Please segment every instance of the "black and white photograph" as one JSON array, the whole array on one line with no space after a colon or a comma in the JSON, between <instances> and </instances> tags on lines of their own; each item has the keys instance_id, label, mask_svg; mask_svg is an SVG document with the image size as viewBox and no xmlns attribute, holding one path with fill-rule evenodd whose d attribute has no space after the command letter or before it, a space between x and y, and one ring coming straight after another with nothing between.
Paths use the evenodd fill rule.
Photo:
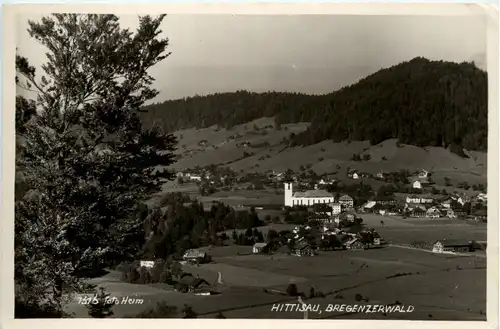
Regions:
<instances>
[{"instance_id":1,"label":"black and white photograph","mask_svg":"<svg viewBox=\"0 0 500 329\"><path fill-rule=\"evenodd\" d=\"M498 88L492 92L492 79L498 83L498 44L490 44L491 29L498 29L498 16L477 5L453 15L454 4L440 5L442 14L411 13L411 4L405 14L366 14L278 12L185 12L150 9L124 12L118 11L72 11L64 6L41 10L11 9L14 38L11 61L3 60L13 73L3 83L12 85L13 152L10 156L12 200L6 221L12 221L12 266L12 299L14 319L83 318L347 320L395 320L488 322L498 317L491 305L498 307L498 271L489 274L490 266L498 266L498 164L489 152L498 152L498 123L491 120L493 108L498 121Z\"/></svg>"}]
</instances>

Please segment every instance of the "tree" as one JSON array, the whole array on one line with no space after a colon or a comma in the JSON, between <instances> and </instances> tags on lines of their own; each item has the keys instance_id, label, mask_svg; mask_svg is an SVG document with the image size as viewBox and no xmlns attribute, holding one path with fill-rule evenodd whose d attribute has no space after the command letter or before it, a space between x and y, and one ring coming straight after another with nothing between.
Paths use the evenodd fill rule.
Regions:
<instances>
[{"instance_id":1,"label":"tree","mask_svg":"<svg viewBox=\"0 0 500 329\"><path fill-rule=\"evenodd\" d=\"M86 305L88 309L88 314L93 318L104 318L112 316L113 312L111 308L115 305L115 299L111 298L109 293L106 293L104 288L100 287L98 292L94 296L92 302Z\"/></svg>"},{"instance_id":2,"label":"tree","mask_svg":"<svg viewBox=\"0 0 500 329\"><path fill-rule=\"evenodd\" d=\"M314 298L316 295L314 287L310 287L309 296L309 298Z\"/></svg>"},{"instance_id":3,"label":"tree","mask_svg":"<svg viewBox=\"0 0 500 329\"><path fill-rule=\"evenodd\" d=\"M185 304L183 309L182 311L184 315L183 318L197 318L197 314L193 311L192 307Z\"/></svg>"},{"instance_id":4,"label":"tree","mask_svg":"<svg viewBox=\"0 0 500 329\"><path fill-rule=\"evenodd\" d=\"M96 269L104 265L103 261L110 258L129 257L139 250L144 238L139 217L133 215L139 204L158 191L163 181L173 179L171 172L154 170L157 165L168 166L174 162L175 137L156 128L147 129L143 128L138 114L142 105L159 93L151 87L153 79L146 71L167 57L168 39L161 39L159 27L165 15L155 18L144 16L139 18L140 24L135 34L120 28L117 15L55 14L38 22L30 21L28 30L31 36L47 48L47 63L42 66L43 76L39 79L26 58L16 55L17 83L19 87L37 91L36 103L19 101L16 108L17 125L25 124L20 132L25 142L15 167L24 173L24 182L31 192L16 200L15 237L15 279L20 288L19 293L29 295L34 303L49 303L61 311L63 306L62 285L66 286L69 294L83 290L79 275L86 269ZM25 123L26 113L30 113L31 119ZM34 103L37 113L29 112Z\"/></svg>"},{"instance_id":5,"label":"tree","mask_svg":"<svg viewBox=\"0 0 500 329\"><path fill-rule=\"evenodd\" d=\"M297 296L299 295L297 286L295 286L297 285L292 283L288 285L286 292L288 296Z\"/></svg>"}]
</instances>

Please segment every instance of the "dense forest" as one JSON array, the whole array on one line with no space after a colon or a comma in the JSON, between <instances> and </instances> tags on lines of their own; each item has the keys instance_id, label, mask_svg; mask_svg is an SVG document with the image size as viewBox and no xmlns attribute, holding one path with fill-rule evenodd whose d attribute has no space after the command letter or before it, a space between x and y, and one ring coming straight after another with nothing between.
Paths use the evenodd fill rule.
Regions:
<instances>
[{"instance_id":1,"label":"dense forest","mask_svg":"<svg viewBox=\"0 0 500 329\"><path fill-rule=\"evenodd\" d=\"M284 123L312 122L308 130L294 137L295 144L307 145L330 139L335 141L352 140L370 140L373 145L389 138L396 138L402 143L420 146L442 146L454 149L487 150L487 74L472 63L460 63L432 61L419 57L377 72L352 85L326 95L315 96L296 93L280 93L276 92L258 93L243 91L185 98L145 106L142 118L146 124L155 124L170 132L180 129L194 127L200 128L218 125L227 128L259 118L275 116L277 128Z\"/></svg>"}]
</instances>

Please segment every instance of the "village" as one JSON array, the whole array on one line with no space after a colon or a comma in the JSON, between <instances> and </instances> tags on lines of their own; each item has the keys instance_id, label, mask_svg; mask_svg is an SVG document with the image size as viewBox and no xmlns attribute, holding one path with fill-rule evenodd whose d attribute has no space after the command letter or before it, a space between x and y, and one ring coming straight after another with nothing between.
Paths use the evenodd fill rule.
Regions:
<instances>
[{"instance_id":1,"label":"village","mask_svg":"<svg viewBox=\"0 0 500 329\"><path fill-rule=\"evenodd\" d=\"M179 262L186 269L173 284L175 290L182 293L192 292L196 295L216 295L222 292L214 286L221 286L225 283L223 271L217 271L215 284L195 273L208 264L216 262L219 250L229 250L227 246L235 246L239 248L225 257L247 257L251 255L272 258L288 257L305 258L324 255L333 252L350 252L374 250L370 257L377 257L376 250L392 247L399 247L425 251L436 254L451 255L474 255L477 251L482 258L486 246L485 242L464 238L460 239L444 238L422 244L414 243L395 245L379 233L378 229L383 230L387 221L428 221L456 220L481 223L486 222L487 194L479 190L474 198L464 194L432 194L431 174L425 170L418 171L405 178L409 186L405 188L408 193L399 193L389 189L380 188L379 192L367 200L364 196L357 198L357 193L342 193L332 191L331 186L337 182L326 175L321 178L310 172L301 176L289 171L282 173L271 172L264 175L254 174L240 177L226 167L222 171L214 166L192 170L177 173L178 185L194 183L199 187L205 186L235 191L235 187L260 185L260 188L283 186L282 203L280 207L284 219L280 221L276 220L266 222L264 227L235 231L224 232L222 246L212 246L186 250ZM353 171L348 173L348 179L354 182L364 179L361 173ZM145 260L140 262L140 267L151 268L156 266L154 261ZM392 176L381 173L375 179L383 180ZM252 209L265 210L265 205ZM367 216L371 216L371 223L364 220ZM238 210L243 206L237 205ZM377 217L379 222L373 221Z\"/></svg>"}]
</instances>

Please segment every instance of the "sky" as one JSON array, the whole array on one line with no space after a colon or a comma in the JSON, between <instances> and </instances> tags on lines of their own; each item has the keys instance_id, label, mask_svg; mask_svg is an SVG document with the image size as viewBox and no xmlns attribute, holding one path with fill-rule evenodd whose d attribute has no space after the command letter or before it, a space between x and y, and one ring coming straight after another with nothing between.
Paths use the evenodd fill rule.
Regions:
<instances>
[{"instance_id":1,"label":"sky","mask_svg":"<svg viewBox=\"0 0 500 329\"><path fill-rule=\"evenodd\" d=\"M481 69L486 69L486 19L482 16L473 15L467 16L333 15L212 15L175 14L167 16L162 24L163 35L169 38L171 56L151 69L151 74L156 78L155 86L160 92L154 102L199 95L240 90L246 90L258 92L273 91L301 92L311 94L325 94L354 83L360 79L379 70L419 56L430 59L460 62L473 60ZM28 20L40 20L42 16L20 15L17 24L17 46L20 54L27 57L37 68L45 62L45 49L27 34ZM137 15L120 15L121 25L134 29L138 26Z\"/></svg>"}]
</instances>

